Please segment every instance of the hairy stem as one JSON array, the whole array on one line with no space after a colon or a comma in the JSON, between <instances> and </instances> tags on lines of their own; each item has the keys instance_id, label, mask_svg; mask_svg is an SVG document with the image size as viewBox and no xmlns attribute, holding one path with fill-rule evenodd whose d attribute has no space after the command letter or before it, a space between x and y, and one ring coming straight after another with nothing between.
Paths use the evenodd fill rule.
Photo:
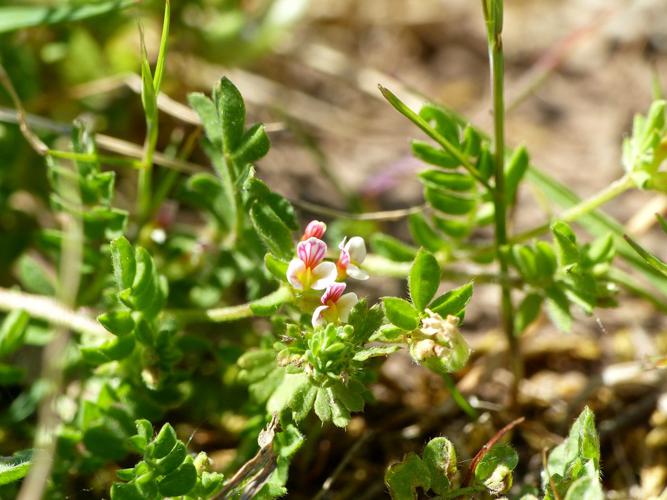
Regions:
<instances>
[{"instance_id":1,"label":"hairy stem","mask_svg":"<svg viewBox=\"0 0 667 500\"><path fill-rule=\"evenodd\" d=\"M21 292L0 287L0 310L8 312L15 310L23 310L35 319L45 321L55 326L62 327L81 334L89 334L99 336L106 336L110 335L98 322L82 313L75 311L61 302L48 297Z\"/></svg>"},{"instance_id":2,"label":"hairy stem","mask_svg":"<svg viewBox=\"0 0 667 500\"><path fill-rule=\"evenodd\" d=\"M24 310L34 319L45 321L53 325L70 330L74 332L102 337L108 337L112 335L93 319L81 312L77 312L63 303L48 297L21 292L0 287L0 311ZM256 315L253 311L253 306L268 303L278 305L292 302L294 298L291 291L288 287L284 286L258 300L234 306L199 310L195 309L176 309L164 312L182 324L201 322L223 323L252 317Z\"/></svg>"},{"instance_id":3,"label":"hairy stem","mask_svg":"<svg viewBox=\"0 0 667 500\"><path fill-rule=\"evenodd\" d=\"M262 303L270 303L274 305L285 304L293 301L294 297L290 289L286 286L282 286L275 291L269 294L261 299L240 305L202 310L189 309L171 310L165 312L181 324L203 322L223 323L252 317L256 315L253 311L253 306Z\"/></svg>"},{"instance_id":4,"label":"hairy stem","mask_svg":"<svg viewBox=\"0 0 667 500\"><path fill-rule=\"evenodd\" d=\"M70 338L70 332L64 325L55 329L55 335L42 352L41 379L49 384L49 390L39 403L34 444L35 452L31 468L19 491L18 500L30 500L43 498L56 457L57 447L57 433L60 422L60 418L55 405L64 387L64 361ZM77 216L63 214L63 227L64 236L60 258L57 294L59 301L71 309L75 306L81 279L80 271L83 254L83 223ZM63 177L57 189L66 198L74 199L81 202L78 184L75 179Z\"/></svg>"}]
</instances>

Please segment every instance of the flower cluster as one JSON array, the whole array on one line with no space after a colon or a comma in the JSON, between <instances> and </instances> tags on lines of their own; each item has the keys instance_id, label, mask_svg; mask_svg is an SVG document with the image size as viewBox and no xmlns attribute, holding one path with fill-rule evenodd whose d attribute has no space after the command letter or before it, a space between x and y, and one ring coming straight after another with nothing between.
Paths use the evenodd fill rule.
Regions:
<instances>
[{"instance_id":1,"label":"flower cluster","mask_svg":"<svg viewBox=\"0 0 667 500\"><path fill-rule=\"evenodd\" d=\"M421 327L416 333L409 345L411 355L416 361L432 368L443 367L445 371L452 372L460 370L466 363L470 355L471 350L458 328L460 321L458 317L449 315L445 318L426 308L427 316L422 319Z\"/></svg>"},{"instance_id":2,"label":"flower cluster","mask_svg":"<svg viewBox=\"0 0 667 500\"><path fill-rule=\"evenodd\" d=\"M296 249L297 256L290 261L287 271L287 280L294 289L302 293L324 290L319 300L320 304L314 311L312 317L312 323L315 327L330 322L346 321L351 310L358 301L358 296L354 292L344 293L347 284L341 281L349 277L360 280L366 280L370 276L360 266L366 256L366 248L363 238L356 236L349 239L344 238L339 247L340 252L337 261L333 262L325 260L327 252L327 245L322 239L326 230L326 223L314 220L308 224Z\"/></svg>"}]
</instances>

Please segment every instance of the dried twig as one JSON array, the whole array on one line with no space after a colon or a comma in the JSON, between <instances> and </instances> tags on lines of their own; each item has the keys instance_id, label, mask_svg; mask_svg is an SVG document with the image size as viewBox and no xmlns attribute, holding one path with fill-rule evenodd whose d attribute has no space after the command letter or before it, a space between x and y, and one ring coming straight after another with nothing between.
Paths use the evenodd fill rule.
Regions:
<instances>
[{"instance_id":1,"label":"dried twig","mask_svg":"<svg viewBox=\"0 0 667 500\"><path fill-rule=\"evenodd\" d=\"M245 463L234 475L227 483L223 489L214 499L224 499L235 489L247 481L249 481L240 497L243 499L250 499L264 486L275 469L277 465L276 457L273 450L273 441L276 433L280 431L280 424L277 415L274 414L271 421L266 428L259 434L258 441L260 448L256 455Z\"/></svg>"},{"instance_id":2,"label":"dried twig","mask_svg":"<svg viewBox=\"0 0 667 500\"><path fill-rule=\"evenodd\" d=\"M19 97L3 65L0 63L0 83L6 90L10 96L16 109L16 117L21 131L25 138L30 144L33 149L39 154L43 156L47 153L48 148L30 129L27 123L25 110Z\"/></svg>"}]
</instances>

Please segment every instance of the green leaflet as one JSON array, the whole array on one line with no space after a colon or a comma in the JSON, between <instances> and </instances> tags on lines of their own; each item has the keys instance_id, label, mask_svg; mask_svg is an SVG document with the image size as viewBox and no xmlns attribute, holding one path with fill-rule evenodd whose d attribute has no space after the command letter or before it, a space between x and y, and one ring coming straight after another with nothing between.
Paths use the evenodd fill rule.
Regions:
<instances>
[{"instance_id":1,"label":"green leaflet","mask_svg":"<svg viewBox=\"0 0 667 500\"><path fill-rule=\"evenodd\" d=\"M184 463L161 479L157 483L159 493L164 497L173 497L187 494L195 485L197 481L197 472L192 462L192 457L187 457Z\"/></svg>"},{"instance_id":2,"label":"green leaflet","mask_svg":"<svg viewBox=\"0 0 667 500\"><path fill-rule=\"evenodd\" d=\"M513 483L512 472L516 467L518 463L518 456L515 450L508 445L504 444L496 444L489 450L485 454L476 466L474 473L476 481L494 495L499 495L509 491Z\"/></svg>"},{"instance_id":3,"label":"green leaflet","mask_svg":"<svg viewBox=\"0 0 667 500\"><path fill-rule=\"evenodd\" d=\"M242 97L239 91L233 83L227 78L223 77L213 91L213 96L220 120L222 131L221 136L223 149L226 155L232 155L239 146L243 136L245 128L245 105Z\"/></svg>"},{"instance_id":4,"label":"green leaflet","mask_svg":"<svg viewBox=\"0 0 667 500\"><path fill-rule=\"evenodd\" d=\"M408 302L403 299L395 297L385 297L382 299L386 317L394 325L405 330L415 330L419 325L419 312Z\"/></svg>"},{"instance_id":5,"label":"green leaflet","mask_svg":"<svg viewBox=\"0 0 667 500\"><path fill-rule=\"evenodd\" d=\"M136 271L136 262L134 254L134 250L128 240L124 236L114 240L110 243L111 255L114 274L118 288L123 289L129 288L133 283Z\"/></svg>"},{"instance_id":6,"label":"green leaflet","mask_svg":"<svg viewBox=\"0 0 667 500\"><path fill-rule=\"evenodd\" d=\"M412 214L408 219L409 227L411 235L415 242L432 252L438 252L448 245L436 232L426 220L422 214Z\"/></svg>"},{"instance_id":7,"label":"green leaflet","mask_svg":"<svg viewBox=\"0 0 667 500\"><path fill-rule=\"evenodd\" d=\"M391 236L383 233L374 233L371 237L370 242L373 249L376 253L392 260L400 262L409 262L413 260L417 253L418 249L414 248Z\"/></svg>"},{"instance_id":8,"label":"green leaflet","mask_svg":"<svg viewBox=\"0 0 667 500\"><path fill-rule=\"evenodd\" d=\"M448 291L444 294L434 300L430 305L429 309L445 318L449 315L457 316L462 319L465 312L465 308L471 299L473 292L473 283L469 282L459 287Z\"/></svg>"},{"instance_id":9,"label":"green leaflet","mask_svg":"<svg viewBox=\"0 0 667 500\"><path fill-rule=\"evenodd\" d=\"M425 447L423 454L423 461L429 470L431 478L431 489L437 494L442 495L451 489L454 484L457 471L457 458L456 451L451 441L443 437L433 438Z\"/></svg>"},{"instance_id":10,"label":"green leaflet","mask_svg":"<svg viewBox=\"0 0 667 500\"><path fill-rule=\"evenodd\" d=\"M545 500L552 500L556 498L552 489L552 482L557 487L558 497L572 500L576 498L597 499L604 498L600 482L600 446L599 439L595 425L595 416L589 408L585 407L572 426L566 440L551 451L548 457L548 471L551 476L547 477L545 470L542 474L542 483L545 494Z\"/></svg>"},{"instance_id":11,"label":"green leaflet","mask_svg":"<svg viewBox=\"0 0 667 500\"><path fill-rule=\"evenodd\" d=\"M521 333L538 317L543 301L543 297L538 294L532 293L526 295L518 306L515 317L515 327L517 334Z\"/></svg>"},{"instance_id":12,"label":"green leaflet","mask_svg":"<svg viewBox=\"0 0 667 500\"><path fill-rule=\"evenodd\" d=\"M439 286L440 280L440 269L436 260L433 255L423 250L420 250L413 262L408 279L410 295L413 303L419 311L423 311L429 303L435 294Z\"/></svg>"},{"instance_id":13,"label":"green leaflet","mask_svg":"<svg viewBox=\"0 0 667 500\"><path fill-rule=\"evenodd\" d=\"M0 486L12 483L20 480L27 475L31 465L32 455L32 450L26 450L15 453L12 457L0 457Z\"/></svg>"},{"instance_id":14,"label":"green leaflet","mask_svg":"<svg viewBox=\"0 0 667 500\"><path fill-rule=\"evenodd\" d=\"M417 489L420 488L426 491L430 488L430 472L428 468L420 458L415 453L410 453L402 462L393 465L388 468L385 474L385 482L393 500L406 500L417 499Z\"/></svg>"},{"instance_id":15,"label":"green leaflet","mask_svg":"<svg viewBox=\"0 0 667 500\"><path fill-rule=\"evenodd\" d=\"M294 244L292 240L290 229L285 224L281 218L267 205L260 203L255 203L250 210L250 218L256 230L262 241L271 252L277 256L283 258L288 259L292 256Z\"/></svg>"},{"instance_id":16,"label":"green leaflet","mask_svg":"<svg viewBox=\"0 0 667 500\"><path fill-rule=\"evenodd\" d=\"M429 441L424 450L422 458L414 453L410 453L400 462L389 466L385 473L385 482L393 500L409 500L418 498L418 488L426 493L431 490L438 495L446 495L455 491L458 486L457 465L456 452L451 442L442 436Z\"/></svg>"},{"instance_id":17,"label":"green leaflet","mask_svg":"<svg viewBox=\"0 0 667 500\"><path fill-rule=\"evenodd\" d=\"M50 276L43 263L39 261L35 258L28 254L23 254L18 261L17 270L18 278L23 288L33 293L37 293L43 295L51 296L55 294L54 278Z\"/></svg>"},{"instance_id":18,"label":"green leaflet","mask_svg":"<svg viewBox=\"0 0 667 500\"><path fill-rule=\"evenodd\" d=\"M202 123L206 135L210 142L216 147L222 149L222 126L218 112L215 103L203 93L195 92L187 95L189 105L198 115Z\"/></svg>"},{"instance_id":19,"label":"green leaflet","mask_svg":"<svg viewBox=\"0 0 667 500\"><path fill-rule=\"evenodd\" d=\"M240 165L252 163L260 159L266 155L270 148L270 142L263 125L257 124L251 127L244 135L239 146L234 151L232 155L233 161Z\"/></svg>"},{"instance_id":20,"label":"green leaflet","mask_svg":"<svg viewBox=\"0 0 667 500\"><path fill-rule=\"evenodd\" d=\"M14 352L21 347L24 343L27 328L30 318L26 312L21 310L14 310L5 317L0 326L0 358L6 357Z\"/></svg>"},{"instance_id":21,"label":"green leaflet","mask_svg":"<svg viewBox=\"0 0 667 500\"><path fill-rule=\"evenodd\" d=\"M196 498L212 496L222 488L224 475L206 470L210 459L202 452L195 459L190 455L185 444L178 438L171 424L165 424L153 439L151 424L145 420L139 420L135 422L137 433L128 439L128 444L142 452L143 458L132 468L118 471L118 477L126 482L114 483L111 489L111 499L122 500L139 498L151 500L157 500L161 498L188 495Z\"/></svg>"}]
</instances>

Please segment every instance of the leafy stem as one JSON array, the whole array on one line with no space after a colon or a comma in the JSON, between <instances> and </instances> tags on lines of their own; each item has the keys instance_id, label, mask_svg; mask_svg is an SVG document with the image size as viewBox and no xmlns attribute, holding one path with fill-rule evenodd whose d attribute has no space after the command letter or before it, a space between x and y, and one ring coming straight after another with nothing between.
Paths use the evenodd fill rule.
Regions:
<instances>
[{"instance_id":1,"label":"leafy stem","mask_svg":"<svg viewBox=\"0 0 667 500\"><path fill-rule=\"evenodd\" d=\"M432 139L461 164L472 177L478 182L485 187L487 191L493 192L493 188L480 174L477 169L465 155L450 143L447 139L437 132L418 114L411 109L394 94L388 89L380 85L379 88L384 97L393 107L416 125L427 135Z\"/></svg>"},{"instance_id":2,"label":"leafy stem","mask_svg":"<svg viewBox=\"0 0 667 500\"><path fill-rule=\"evenodd\" d=\"M164 73L170 21L170 2L166 0L160 45L154 74L151 73L142 31L141 35L142 56L142 102L145 110L147 131L144 146L144 151L142 161L142 167L139 172L137 189L138 195L138 211L140 224L144 224L149 217L151 210L153 158L156 150L158 137L158 114L157 97L159 93Z\"/></svg>"},{"instance_id":3,"label":"leafy stem","mask_svg":"<svg viewBox=\"0 0 667 500\"><path fill-rule=\"evenodd\" d=\"M553 220L559 220L565 222L574 222L589 214L622 194L633 187L633 183L630 175L626 174L610 184L589 198L581 201L566 210L548 222L522 232L515 235L508 239L508 243L513 244L524 242L548 232ZM482 247L475 254L484 254L491 250L491 247Z\"/></svg>"}]
</instances>

